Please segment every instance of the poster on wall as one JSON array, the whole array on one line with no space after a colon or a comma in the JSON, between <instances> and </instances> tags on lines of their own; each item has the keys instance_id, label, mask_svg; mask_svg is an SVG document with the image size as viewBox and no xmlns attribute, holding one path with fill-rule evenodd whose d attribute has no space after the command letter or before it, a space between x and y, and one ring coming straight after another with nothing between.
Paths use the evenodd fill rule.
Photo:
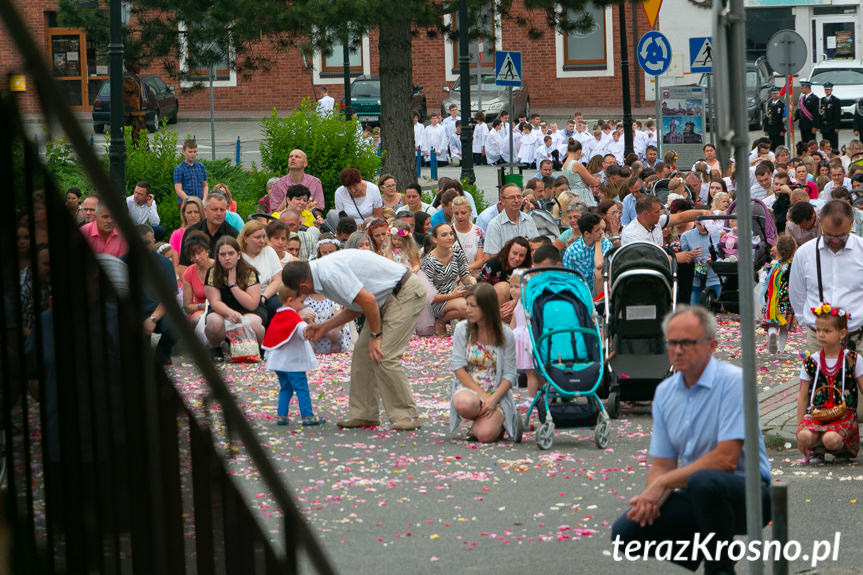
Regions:
<instances>
[{"instance_id":1,"label":"poster on wall","mask_svg":"<svg viewBox=\"0 0 863 575\"><path fill-rule=\"evenodd\" d=\"M688 170L699 159L703 158L703 144L709 141L705 130L704 89L700 86L667 86L660 89L661 131L660 149L662 155L673 150L678 157L677 164L679 169Z\"/></svg>"}]
</instances>

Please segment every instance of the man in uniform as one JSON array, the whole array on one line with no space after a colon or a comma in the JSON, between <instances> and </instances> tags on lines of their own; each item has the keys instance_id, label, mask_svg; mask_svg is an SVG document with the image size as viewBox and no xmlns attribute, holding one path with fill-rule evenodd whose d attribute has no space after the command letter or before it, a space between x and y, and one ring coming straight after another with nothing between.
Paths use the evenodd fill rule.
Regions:
<instances>
[{"instance_id":1,"label":"man in uniform","mask_svg":"<svg viewBox=\"0 0 863 575\"><path fill-rule=\"evenodd\" d=\"M819 99L811 92L811 83L807 81L800 81L801 93L795 113L795 119L797 119L802 141L807 142L814 139L814 134L818 131L819 121Z\"/></svg>"},{"instance_id":2,"label":"man in uniform","mask_svg":"<svg viewBox=\"0 0 863 575\"><path fill-rule=\"evenodd\" d=\"M784 145L785 131L784 120L785 104L780 95L781 88L774 86L771 90L771 99L767 104L767 108L766 113L763 119L763 128L765 135L769 137L771 142L770 149L772 152L779 146Z\"/></svg>"},{"instance_id":3,"label":"man in uniform","mask_svg":"<svg viewBox=\"0 0 863 575\"><path fill-rule=\"evenodd\" d=\"M123 100L125 112L125 125L131 125L133 128L133 145L138 146L140 132L146 130L145 115L143 111L143 100L142 83L139 76L140 70L140 66L138 60L133 58L128 58L125 63L126 72L123 77ZM156 126L157 131L160 126Z\"/></svg>"},{"instance_id":4,"label":"man in uniform","mask_svg":"<svg viewBox=\"0 0 863 575\"><path fill-rule=\"evenodd\" d=\"M840 100L832 95L833 87L833 83L827 82L824 84L825 96L820 99L819 106L820 124L822 139L830 141L832 150L839 150L838 141L838 132L840 125L842 112Z\"/></svg>"}]
</instances>

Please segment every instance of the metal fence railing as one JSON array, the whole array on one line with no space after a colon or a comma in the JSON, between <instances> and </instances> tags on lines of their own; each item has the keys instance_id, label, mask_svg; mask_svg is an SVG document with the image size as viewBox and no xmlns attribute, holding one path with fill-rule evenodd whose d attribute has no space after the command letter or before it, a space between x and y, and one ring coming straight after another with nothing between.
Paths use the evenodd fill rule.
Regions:
<instances>
[{"instance_id":1,"label":"metal fence railing","mask_svg":"<svg viewBox=\"0 0 863 575\"><path fill-rule=\"evenodd\" d=\"M0 523L0 573L140 573L144 574L223 573L295 573L301 560L320 574L333 571L315 536L294 503L293 497L235 401L158 272L154 258L138 237L120 192L111 193L112 185L56 87L38 46L32 41L11 3L0 1L0 14L35 86L45 119L61 124L95 189L109 191L100 195L130 248L124 260L94 255L24 133L16 101L12 94L0 94L0 173L6 206L0 212L0 315L3 321L0 342L0 473L2 483L5 526ZM147 298L164 303L167 320L201 375L205 395L200 403L184 396L156 360L142 326ZM278 530L264 525L244 493L249 491L231 472L232 457L238 453L259 478L254 490L267 492L275 504L270 513L279 518Z\"/></svg>"}]
</instances>

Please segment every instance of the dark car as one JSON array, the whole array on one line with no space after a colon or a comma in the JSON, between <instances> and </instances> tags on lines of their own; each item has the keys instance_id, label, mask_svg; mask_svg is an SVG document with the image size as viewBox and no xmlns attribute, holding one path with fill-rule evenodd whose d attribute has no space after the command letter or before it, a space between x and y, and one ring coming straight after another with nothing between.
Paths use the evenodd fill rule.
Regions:
<instances>
[{"instance_id":1,"label":"dark car","mask_svg":"<svg viewBox=\"0 0 863 575\"><path fill-rule=\"evenodd\" d=\"M766 109L766 104L770 99L770 91L775 85L775 78L772 70L764 57L760 57L754 62L746 62L746 101L748 122L751 129L760 129L762 125L762 119ZM703 74L698 84L705 88L707 123L710 124L712 107L711 95L707 90L707 75Z\"/></svg>"},{"instance_id":2,"label":"dark car","mask_svg":"<svg viewBox=\"0 0 863 575\"><path fill-rule=\"evenodd\" d=\"M157 131L163 118L167 118L168 123L173 124L177 122L178 112L178 100L175 94L173 86L167 86L159 77L151 75L141 75L144 108L146 128L152 132ZM110 82L105 82L101 87L94 102L92 114L94 132L103 133L106 125L110 125Z\"/></svg>"},{"instance_id":3,"label":"dark car","mask_svg":"<svg viewBox=\"0 0 863 575\"><path fill-rule=\"evenodd\" d=\"M381 106L381 93L379 76L374 75L356 77L351 84L351 106L361 123L376 126L380 124ZM413 86L412 103L413 111L419 114L420 123L425 119L427 111L426 95L422 92L423 86ZM345 110L345 103L343 98L340 103L340 110L343 114Z\"/></svg>"}]
</instances>

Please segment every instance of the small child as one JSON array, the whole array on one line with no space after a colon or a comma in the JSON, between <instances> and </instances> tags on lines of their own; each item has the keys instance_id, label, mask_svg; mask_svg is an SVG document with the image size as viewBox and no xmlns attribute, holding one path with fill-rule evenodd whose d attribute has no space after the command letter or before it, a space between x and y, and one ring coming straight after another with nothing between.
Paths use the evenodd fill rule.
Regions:
<instances>
[{"instance_id":1,"label":"small child","mask_svg":"<svg viewBox=\"0 0 863 575\"><path fill-rule=\"evenodd\" d=\"M711 246L715 247L719 240L719 230L710 230L702 221L696 221L693 228L683 233L680 238L681 251L690 251L701 247L701 252L693 259L694 267L693 281L690 301L690 305L700 305L704 288L712 290L718 298L721 290L721 281L716 273L709 264L711 257Z\"/></svg>"},{"instance_id":2,"label":"small child","mask_svg":"<svg viewBox=\"0 0 863 575\"><path fill-rule=\"evenodd\" d=\"M857 407L858 387L863 384L863 362L859 361L856 352L844 348L842 341L847 335L847 321L850 316L842 309L824 303L812 310L816 317L816 338L822 349L814 354L805 354L800 374L801 383L797 407L797 435L798 447L803 453L809 463L823 463L825 452L830 452L836 462L845 461L856 456L859 448L859 427L856 413Z\"/></svg>"},{"instance_id":3,"label":"small child","mask_svg":"<svg viewBox=\"0 0 863 575\"><path fill-rule=\"evenodd\" d=\"M289 291L283 287L278 292L284 307L279 308L271 321L264 338L262 346L266 353L267 369L276 372L281 386L277 410L277 425L287 425L289 408L292 396L296 392L302 419L302 426L314 426L326 423L324 419L314 414L308 387L306 371L317 369L318 364L310 344L305 338L303 333L307 325L300 317L298 313L304 306L304 298L289 295Z\"/></svg>"},{"instance_id":4,"label":"small child","mask_svg":"<svg viewBox=\"0 0 863 575\"><path fill-rule=\"evenodd\" d=\"M511 325L516 344L516 369L526 372L528 389L528 397L516 407L523 408L530 408L539 390L541 381L534 368L531 342L529 331L530 327L527 321L521 299L521 278L522 270L514 270L510 278L510 293L512 298L518 302L514 310Z\"/></svg>"},{"instance_id":5,"label":"small child","mask_svg":"<svg viewBox=\"0 0 863 575\"><path fill-rule=\"evenodd\" d=\"M384 249L384 256L394 261L403 265L415 274L420 269L421 259L420 251L415 242L412 235L408 224L400 220L395 220L389 228L390 242L387 243Z\"/></svg>"},{"instance_id":6,"label":"small child","mask_svg":"<svg viewBox=\"0 0 863 575\"><path fill-rule=\"evenodd\" d=\"M300 237L297 234L293 233L288 236L285 248L285 251L289 254L296 260L300 260L301 244L302 246Z\"/></svg>"},{"instance_id":7,"label":"small child","mask_svg":"<svg viewBox=\"0 0 863 575\"><path fill-rule=\"evenodd\" d=\"M296 259L291 253L287 251L288 240L290 233L289 229L285 223L279 220L274 220L267 224L266 233L269 244L275 251L283 268L286 263Z\"/></svg>"},{"instance_id":8,"label":"small child","mask_svg":"<svg viewBox=\"0 0 863 575\"><path fill-rule=\"evenodd\" d=\"M765 265L763 272L764 278L764 304L762 310L763 323L768 333L768 350L770 354L784 353L789 329L794 319L794 311L791 306L788 289L791 263L797 247L796 242L790 235L782 234L777 240L775 248L776 254L776 259Z\"/></svg>"}]
</instances>

